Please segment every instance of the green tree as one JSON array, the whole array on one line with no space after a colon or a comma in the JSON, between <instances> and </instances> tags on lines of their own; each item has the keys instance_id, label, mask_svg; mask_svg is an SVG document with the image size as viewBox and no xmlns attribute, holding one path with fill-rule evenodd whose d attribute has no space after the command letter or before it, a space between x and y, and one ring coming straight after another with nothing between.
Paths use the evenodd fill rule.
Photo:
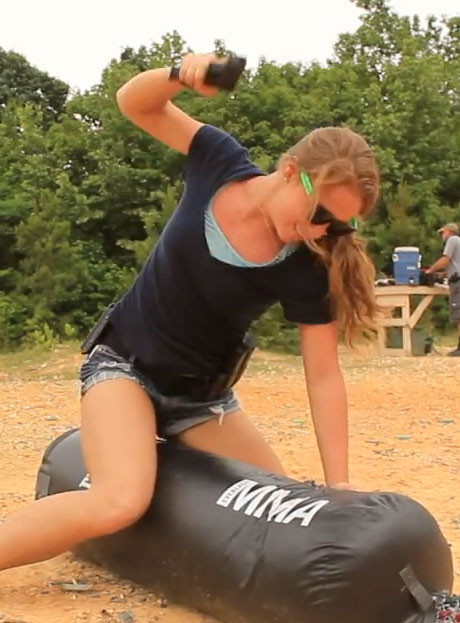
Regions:
<instances>
[{"instance_id":1,"label":"green tree","mask_svg":"<svg viewBox=\"0 0 460 623\"><path fill-rule=\"evenodd\" d=\"M146 258L172 212L183 187L182 172L184 157L154 140L121 115L114 99L118 88L137 72L156 67L178 65L189 47L176 31L147 46L126 49L106 67L100 84L69 99L51 77L37 93L35 80L41 73L9 53L0 54L0 76L10 76L0 89L0 324L8 344L29 331L65 335L68 324L83 333L106 304L118 296L129 285ZM314 127L344 124L362 133L374 146L382 173L382 193L378 208L364 227L378 270L390 267L393 247L412 243L422 248L425 263L430 263L442 248L434 230L445 220L460 220L458 193L460 173L460 18L430 19L397 15L386 0L355 0L363 11L359 29L339 36L333 56L325 65L294 63L279 64L261 59L256 69L245 71L235 92L205 99L186 89L177 98L178 105L197 119L222 127L246 145L254 161L267 172L274 170L282 153ZM297 341L294 327L285 322L277 306L256 325L263 345L292 347ZM216 52L227 53L224 41L215 41Z\"/></svg>"},{"instance_id":2,"label":"green tree","mask_svg":"<svg viewBox=\"0 0 460 623\"><path fill-rule=\"evenodd\" d=\"M33 103L41 108L43 115L43 124L47 126L58 119L64 108L70 87L63 82L34 67L20 54L0 48L0 118L9 101L14 100L22 104L28 102Z\"/></svg>"}]
</instances>

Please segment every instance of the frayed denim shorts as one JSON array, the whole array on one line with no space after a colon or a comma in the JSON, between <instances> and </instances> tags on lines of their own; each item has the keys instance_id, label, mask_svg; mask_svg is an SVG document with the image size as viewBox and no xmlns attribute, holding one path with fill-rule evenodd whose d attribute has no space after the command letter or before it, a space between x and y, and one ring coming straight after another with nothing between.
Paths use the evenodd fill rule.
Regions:
<instances>
[{"instance_id":1,"label":"frayed denim shorts","mask_svg":"<svg viewBox=\"0 0 460 623\"><path fill-rule=\"evenodd\" d=\"M226 414L241 408L238 400L232 389L228 391L217 399L207 402L197 402L186 396L168 396L162 395L155 385L154 380L143 374L128 360L121 356L108 346L103 344L98 344L86 357L80 369L80 393L81 397L92 387L99 383L109 380L123 378L135 381L146 391L152 402L156 415L158 436L166 438L175 436L193 427L217 418L221 423Z\"/></svg>"}]
</instances>

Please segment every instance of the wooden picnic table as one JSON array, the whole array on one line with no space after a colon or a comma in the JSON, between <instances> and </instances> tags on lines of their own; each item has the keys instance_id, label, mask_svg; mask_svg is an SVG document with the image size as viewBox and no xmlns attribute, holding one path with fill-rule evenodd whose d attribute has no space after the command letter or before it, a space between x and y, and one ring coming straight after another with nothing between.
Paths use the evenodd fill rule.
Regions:
<instances>
[{"instance_id":1,"label":"wooden picnic table","mask_svg":"<svg viewBox=\"0 0 460 623\"><path fill-rule=\"evenodd\" d=\"M378 331L379 346L382 353L387 354L412 355L412 332L424 313L429 307L436 295L448 296L449 292L448 286L438 284L434 286L412 286L408 285L376 286L375 290L378 304L390 313L381 321ZM388 327L402 327L402 348L386 348L386 333ZM411 312L411 296L423 296L416 307ZM401 307L401 317L393 317L393 310Z\"/></svg>"}]
</instances>

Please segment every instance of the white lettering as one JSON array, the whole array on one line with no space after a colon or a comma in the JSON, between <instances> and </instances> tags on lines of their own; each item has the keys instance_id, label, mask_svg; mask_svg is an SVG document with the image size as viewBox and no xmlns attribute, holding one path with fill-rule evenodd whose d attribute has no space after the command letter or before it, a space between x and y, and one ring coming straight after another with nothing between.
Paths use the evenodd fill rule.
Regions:
<instances>
[{"instance_id":1,"label":"white lettering","mask_svg":"<svg viewBox=\"0 0 460 623\"><path fill-rule=\"evenodd\" d=\"M245 479L237 482L227 489L223 493L216 502L218 506L228 507L232 501L241 491L250 489L254 486L259 484L257 482L249 479Z\"/></svg>"},{"instance_id":2,"label":"white lettering","mask_svg":"<svg viewBox=\"0 0 460 623\"><path fill-rule=\"evenodd\" d=\"M85 476L79 484L79 488L89 489L91 486L90 476L91 475L87 474Z\"/></svg>"},{"instance_id":3,"label":"white lettering","mask_svg":"<svg viewBox=\"0 0 460 623\"><path fill-rule=\"evenodd\" d=\"M276 489L276 486L272 485L262 487L254 492L246 496L246 500L237 500L234 505L234 510L239 510L238 505L241 507L248 501L251 500L247 507L245 511L244 511L246 515L252 516L257 509L263 498L267 493L270 493Z\"/></svg>"},{"instance_id":4,"label":"white lettering","mask_svg":"<svg viewBox=\"0 0 460 623\"><path fill-rule=\"evenodd\" d=\"M305 527L309 525L317 513L325 506L330 502L326 500L319 500L317 501L313 501L293 511L286 517L284 519L281 523L288 524L294 519L302 519L301 523L300 525ZM278 522L278 519L274 520Z\"/></svg>"},{"instance_id":5,"label":"white lettering","mask_svg":"<svg viewBox=\"0 0 460 623\"><path fill-rule=\"evenodd\" d=\"M276 508L274 508L269 512L268 521L275 521L275 523L286 523L284 520L291 512L295 506L310 499L308 496L303 498L296 498L286 501L281 504Z\"/></svg>"},{"instance_id":6,"label":"white lettering","mask_svg":"<svg viewBox=\"0 0 460 623\"><path fill-rule=\"evenodd\" d=\"M293 491L279 488L274 485L261 485L256 481L249 479L244 479L234 484L224 491L217 501L218 505L226 508L230 507L237 512L241 511L245 514L260 519L266 514L265 521L273 521L277 523L289 524L295 519L301 520L300 525L305 527L309 525L318 512L330 502L326 500L311 500L311 496L290 499L286 499Z\"/></svg>"},{"instance_id":7,"label":"white lettering","mask_svg":"<svg viewBox=\"0 0 460 623\"><path fill-rule=\"evenodd\" d=\"M253 516L260 519L265 511L270 504L271 506L268 519L270 521L273 514L277 512L277 510L281 505L282 501L289 495L289 491L283 490L277 490L270 494L266 501L261 504L254 513Z\"/></svg>"},{"instance_id":8,"label":"white lettering","mask_svg":"<svg viewBox=\"0 0 460 623\"><path fill-rule=\"evenodd\" d=\"M247 503L248 507L244 511L246 515L251 515L255 511L265 495L276 489L275 485L260 486L253 491L250 490L258 486L258 482L247 479L235 484L231 487L218 499L217 504L221 506L227 507L233 502L233 509L237 511L241 510Z\"/></svg>"}]
</instances>

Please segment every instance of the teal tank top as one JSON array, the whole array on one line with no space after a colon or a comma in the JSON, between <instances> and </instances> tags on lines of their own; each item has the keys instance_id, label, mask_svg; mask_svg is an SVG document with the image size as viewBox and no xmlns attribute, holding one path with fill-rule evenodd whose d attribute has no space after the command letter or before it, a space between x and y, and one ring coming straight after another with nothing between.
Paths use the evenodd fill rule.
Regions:
<instances>
[{"instance_id":1,"label":"teal tank top","mask_svg":"<svg viewBox=\"0 0 460 623\"><path fill-rule=\"evenodd\" d=\"M254 263L247 260L240 255L233 247L230 243L215 219L212 207L214 198L212 198L205 211L205 235L209 251L213 257L221 261L234 266L245 267L257 267L274 265L282 261L298 248L298 243L291 243L287 244L282 248L274 259L264 263Z\"/></svg>"}]
</instances>

